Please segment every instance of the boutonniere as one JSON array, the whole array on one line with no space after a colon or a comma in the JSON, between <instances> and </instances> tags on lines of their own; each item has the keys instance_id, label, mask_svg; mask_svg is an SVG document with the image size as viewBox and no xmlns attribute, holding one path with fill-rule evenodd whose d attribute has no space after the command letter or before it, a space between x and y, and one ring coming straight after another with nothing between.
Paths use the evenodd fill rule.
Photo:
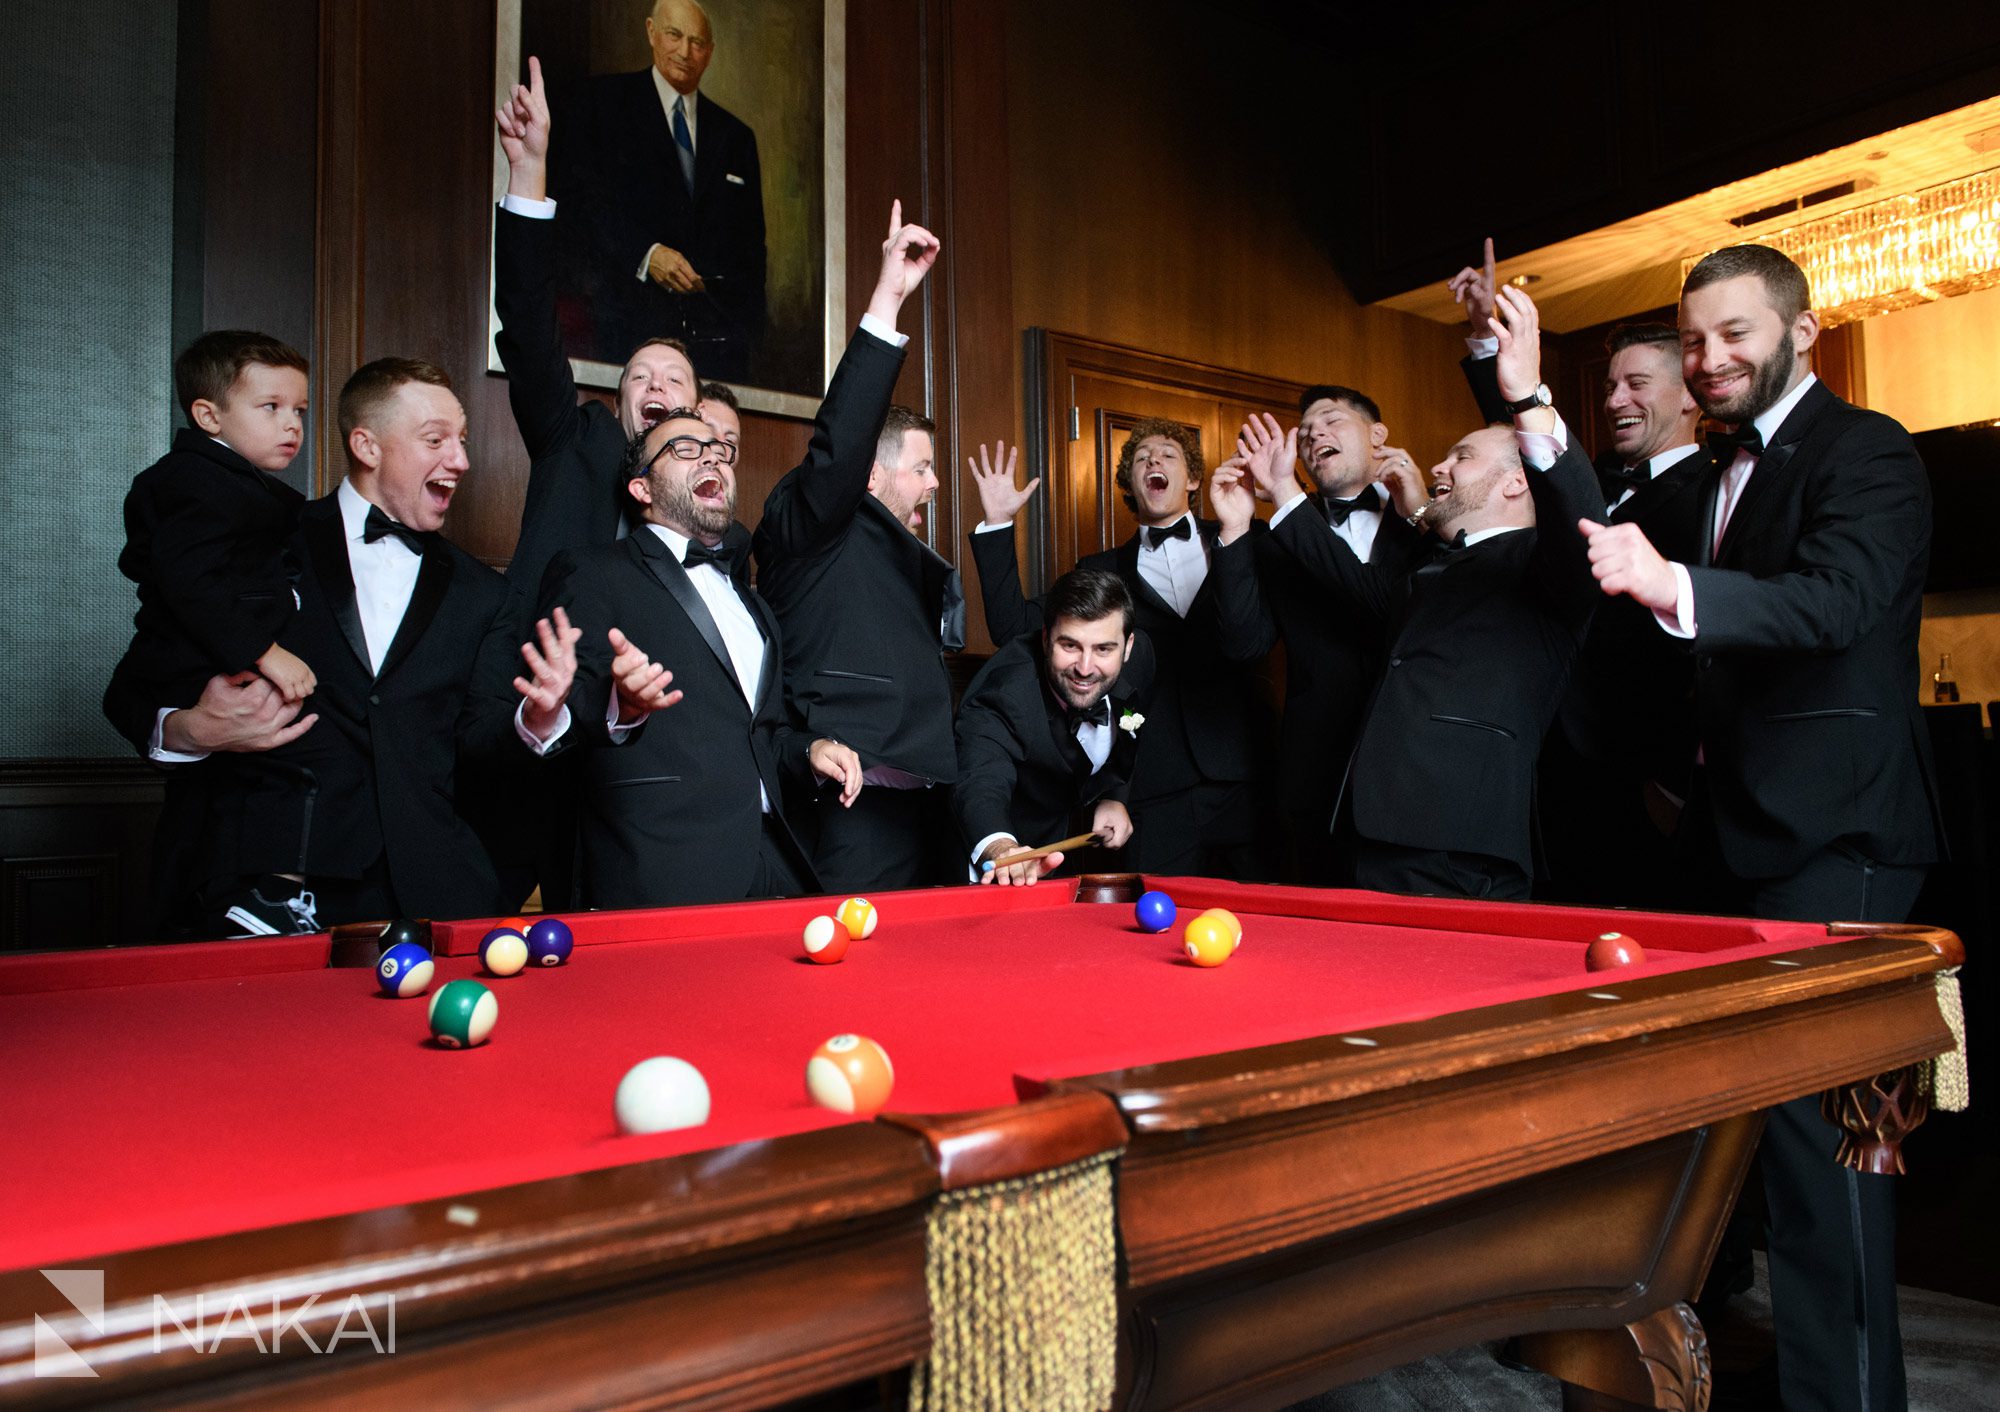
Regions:
<instances>
[{"instance_id":1,"label":"boutonniere","mask_svg":"<svg viewBox=\"0 0 2000 1412\"><path fill-rule=\"evenodd\" d=\"M1139 729L1144 723L1146 718L1140 713L1133 711L1126 711L1120 715L1118 722L1119 727L1135 739Z\"/></svg>"}]
</instances>

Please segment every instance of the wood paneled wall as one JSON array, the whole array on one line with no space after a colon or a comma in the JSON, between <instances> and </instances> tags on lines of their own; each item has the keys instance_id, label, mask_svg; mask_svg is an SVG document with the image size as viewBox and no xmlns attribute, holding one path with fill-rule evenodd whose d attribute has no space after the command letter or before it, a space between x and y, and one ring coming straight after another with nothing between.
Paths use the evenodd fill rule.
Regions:
<instances>
[{"instance_id":1,"label":"wood paneled wall","mask_svg":"<svg viewBox=\"0 0 2000 1412\"><path fill-rule=\"evenodd\" d=\"M528 467L500 376L485 371L491 206L493 5L490 0L440 0L418 8L367 0L321 0L316 403L329 409L342 377L362 362L391 352L431 358L450 370L469 414L474 470L454 505L449 534L490 562L505 562L516 536ZM850 0L846 86L848 301L857 318L871 290L892 197L943 239L945 260L902 317L912 341L898 397L940 420L941 458L955 450L958 424L968 414L981 423L1006 412L1012 347L1007 228L988 217L1006 203L1004 91L975 79L985 58L1004 49L1004 8L949 0ZM766 492L803 451L810 427L794 419L746 412L739 484L741 518L753 525ZM933 532L947 554L956 532L956 485L946 479ZM337 432L324 414L319 424L324 465L339 468Z\"/></svg>"},{"instance_id":2,"label":"wood paneled wall","mask_svg":"<svg viewBox=\"0 0 2000 1412\"><path fill-rule=\"evenodd\" d=\"M1240 15L1170 4L1155 10L1046 0L1015 0L1006 62L1011 157L1014 309L1018 327L1039 326L1276 379L1354 385L1378 400L1395 442L1433 460L1478 418L1456 365L1465 350L1461 333L1428 321L1357 304L1308 221L1303 187L1362 222L1376 199L1337 147L1310 152L1285 122L1274 95L1295 78L1278 36L1243 27Z\"/></svg>"}]
</instances>

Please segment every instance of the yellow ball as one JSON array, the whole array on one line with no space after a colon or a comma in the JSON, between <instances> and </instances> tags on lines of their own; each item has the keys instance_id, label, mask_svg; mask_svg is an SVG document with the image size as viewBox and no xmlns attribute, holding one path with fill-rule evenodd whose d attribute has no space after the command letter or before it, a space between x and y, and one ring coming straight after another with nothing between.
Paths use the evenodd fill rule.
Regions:
<instances>
[{"instance_id":1,"label":"yellow ball","mask_svg":"<svg viewBox=\"0 0 2000 1412\"><path fill-rule=\"evenodd\" d=\"M850 897L841 904L835 914L852 939L863 939L872 935L878 922L877 910L866 898Z\"/></svg>"},{"instance_id":2,"label":"yellow ball","mask_svg":"<svg viewBox=\"0 0 2000 1412\"><path fill-rule=\"evenodd\" d=\"M1221 966L1235 950L1235 938L1230 928L1219 918L1210 913L1203 913L1188 923L1183 934L1184 952L1196 966L1211 967Z\"/></svg>"}]
</instances>

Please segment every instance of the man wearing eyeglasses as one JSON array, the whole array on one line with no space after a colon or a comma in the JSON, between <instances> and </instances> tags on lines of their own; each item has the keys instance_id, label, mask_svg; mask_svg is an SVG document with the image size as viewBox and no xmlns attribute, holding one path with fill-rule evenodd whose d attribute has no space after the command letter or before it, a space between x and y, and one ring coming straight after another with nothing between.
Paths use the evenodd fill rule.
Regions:
<instances>
[{"instance_id":1,"label":"man wearing eyeglasses","mask_svg":"<svg viewBox=\"0 0 2000 1412\"><path fill-rule=\"evenodd\" d=\"M833 780L848 802L861 790L862 770L855 751L831 739L809 740L786 722L778 620L735 574L736 451L690 408L678 408L630 443L628 490L643 509L643 527L621 542L557 555L544 583L543 601L564 606L581 637L567 697L572 725L554 748L584 747L575 760L579 783L579 902L592 907L654 906L796 895L819 890L813 867L782 815L782 780Z\"/></svg>"}]
</instances>

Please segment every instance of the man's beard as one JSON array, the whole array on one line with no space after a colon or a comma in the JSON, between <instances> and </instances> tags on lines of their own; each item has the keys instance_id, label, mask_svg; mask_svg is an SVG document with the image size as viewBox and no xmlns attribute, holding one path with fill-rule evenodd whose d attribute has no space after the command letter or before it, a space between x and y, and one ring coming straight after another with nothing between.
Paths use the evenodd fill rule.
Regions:
<instances>
[{"instance_id":1,"label":"man's beard","mask_svg":"<svg viewBox=\"0 0 2000 1412\"><path fill-rule=\"evenodd\" d=\"M1732 401L1713 404L1702 402L1703 411L1717 421L1738 426L1746 425L1771 408L1782 398L1792 377L1797 361L1796 352L1789 337L1782 339L1772 354L1754 369L1749 387Z\"/></svg>"},{"instance_id":2,"label":"man's beard","mask_svg":"<svg viewBox=\"0 0 2000 1412\"><path fill-rule=\"evenodd\" d=\"M733 486L727 490L725 503L720 506L705 505L694 496L693 489L694 476L676 480L661 479L654 487L655 500L664 522L672 526L685 526L702 536L718 536L724 533L734 519L735 491Z\"/></svg>"},{"instance_id":3,"label":"man's beard","mask_svg":"<svg viewBox=\"0 0 2000 1412\"><path fill-rule=\"evenodd\" d=\"M1092 690L1089 699L1081 702L1074 698L1074 685L1064 676L1051 669L1049 675L1056 685L1056 694L1066 706L1075 711L1088 711L1099 705L1115 683L1115 678L1099 678Z\"/></svg>"}]
</instances>

